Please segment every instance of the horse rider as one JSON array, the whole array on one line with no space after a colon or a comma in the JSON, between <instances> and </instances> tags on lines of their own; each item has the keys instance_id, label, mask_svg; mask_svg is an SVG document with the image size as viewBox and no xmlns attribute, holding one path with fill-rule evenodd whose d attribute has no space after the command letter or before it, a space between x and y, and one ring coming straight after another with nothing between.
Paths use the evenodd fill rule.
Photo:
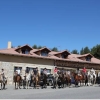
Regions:
<instances>
[{"instance_id":1,"label":"horse rider","mask_svg":"<svg viewBox=\"0 0 100 100\"><path fill-rule=\"evenodd\" d=\"M79 68L77 68L76 73L77 74L79 75L77 76L81 76L81 74Z\"/></svg>"},{"instance_id":2,"label":"horse rider","mask_svg":"<svg viewBox=\"0 0 100 100\"><path fill-rule=\"evenodd\" d=\"M70 73L71 74L69 70L68 69L67 73L70 77Z\"/></svg>"},{"instance_id":3,"label":"horse rider","mask_svg":"<svg viewBox=\"0 0 100 100\"><path fill-rule=\"evenodd\" d=\"M58 76L58 72L59 72L57 67L55 67L54 70L54 77L57 77Z\"/></svg>"},{"instance_id":4,"label":"horse rider","mask_svg":"<svg viewBox=\"0 0 100 100\"><path fill-rule=\"evenodd\" d=\"M37 76L38 71L38 67L36 67L33 71L35 76L36 74Z\"/></svg>"},{"instance_id":5,"label":"horse rider","mask_svg":"<svg viewBox=\"0 0 100 100\"><path fill-rule=\"evenodd\" d=\"M64 68L62 68L61 71L62 74L64 74Z\"/></svg>"},{"instance_id":6,"label":"horse rider","mask_svg":"<svg viewBox=\"0 0 100 100\"><path fill-rule=\"evenodd\" d=\"M94 75L95 77L95 70L92 68L90 71L90 73Z\"/></svg>"},{"instance_id":7,"label":"horse rider","mask_svg":"<svg viewBox=\"0 0 100 100\"><path fill-rule=\"evenodd\" d=\"M82 73L83 71L84 76L86 76L86 73L87 71L85 67L82 69Z\"/></svg>"},{"instance_id":8,"label":"horse rider","mask_svg":"<svg viewBox=\"0 0 100 100\"><path fill-rule=\"evenodd\" d=\"M55 74L59 73L58 72L57 66L56 68L55 66L54 73Z\"/></svg>"},{"instance_id":9,"label":"horse rider","mask_svg":"<svg viewBox=\"0 0 100 100\"><path fill-rule=\"evenodd\" d=\"M47 74L47 70L48 69L44 68L43 72L46 76Z\"/></svg>"},{"instance_id":10,"label":"horse rider","mask_svg":"<svg viewBox=\"0 0 100 100\"><path fill-rule=\"evenodd\" d=\"M19 66L16 71L17 71L17 75L20 76L21 72Z\"/></svg>"},{"instance_id":11,"label":"horse rider","mask_svg":"<svg viewBox=\"0 0 100 100\"><path fill-rule=\"evenodd\" d=\"M20 77L22 80L21 72L20 68L18 67L16 71L17 72L17 76L21 76Z\"/></svg>"}]
</instances>

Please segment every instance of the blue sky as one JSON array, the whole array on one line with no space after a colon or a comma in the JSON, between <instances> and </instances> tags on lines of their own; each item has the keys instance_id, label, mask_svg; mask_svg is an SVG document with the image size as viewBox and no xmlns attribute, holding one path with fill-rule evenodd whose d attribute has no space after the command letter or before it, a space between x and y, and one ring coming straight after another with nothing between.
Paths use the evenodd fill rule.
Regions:
<instances>
[{"instance_id":1,"label":"blue sky","mask_svg":"<svg viewBox=\"0 0 100 100\"><path fill-rule=\"evenodd\" d=\"M70 51L74 49L80 50L83 47L87 46L91 48L97 44L100 44L100 0L1 0L0 3L0 48L6 48L8 43L6 42L11 41L13 46L28 44L31 46L35 44L43 46L46 46L50 48L56 47L60 50L68 49Z\"/></svg>"}]
</instances>

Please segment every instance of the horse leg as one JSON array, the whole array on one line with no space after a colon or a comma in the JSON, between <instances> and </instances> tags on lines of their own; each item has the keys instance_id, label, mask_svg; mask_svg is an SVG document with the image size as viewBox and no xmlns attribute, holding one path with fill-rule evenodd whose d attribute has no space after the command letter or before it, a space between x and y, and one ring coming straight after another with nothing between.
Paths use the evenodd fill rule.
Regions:
<instances>
[{"instance_id":1,"label":"horse leg","mask_svg":"<svg viewBox=\"0 0 100 100\"><path fill-rule=\"evenodd\" d=\"M53 83L53 88L56 89L56 79Z\"/></svg>"},{"instance_id":2,"label":"horse leg","mask_svg":"<svg viewBox=\"0 0 100 100\"><path fill-rule=\"evenodd\" d=\"M18 90L18 85L19 85L17 81L17 88Z\"/></svg>"},{"instance_id":3,"label":"horse leg","mask_svg":"<svg viewBox=\"0 0 100 100\"><path fill-rule=\"evenodd\" d=\"M21 89L21 88L20 85L21 87L21 82L19 80L19 89Z\"/></svg>"},{"instance_id":4,"label":"horse leg","mask_svg":"<svg viewBox=\"0 0 100 100\"><path fill-rule=\"evenodd\" d=\"M1 91L2 89L2 81L1 83Z\"/></svg>"},{"instance_id":5,"label":"horse leg","mask_svg":"<svg viewBox=\"0 0 100 100\"><path fill-rule=\"evenodd\" d=\"M28 90L28 82L26 80L26 87Z\"/></svg>"},{"instance_id":6,"label":"horse leg","mask_svg":"<svg viewBox=\"0 0 100 100\"><path fill-rule=\"evenodd\" d=\"M15 90L16 88L16 81L15 83Z\"/></svg>"},{"instance_id":7,"label":"horse leg","mask_svg":"<svg viewBox=\"0 0 100 100\"><path fill-rule=\"evenodd\" d=\"M5 89L5 83L3 83L3 89Z\"/></svg>"},{"instance_id":8,"label":"horse leg","mask_svg":"<svg viewBox=\"0 0 100 100\"><path fill-rule=\"evenodd\" d=\"M23 79L23 89L25 89L25 84Z\"/></svg>"},{"instance_id":9,"label":"horse leg","mask_svg":"<svg viewBox=\"0 0 100 100\"><path fill-rule=\"evenodd\" d=\"M27 90L29 87L29 81L27 81Z\"/></svg>"},{"instance_id":10,"label":"horse leg","mask_svg":"<svg viewBox=\"0 0 100 100\"><path fill-rule=\"evenodd\" d=\"M36 88L37 90L37 81L35 82Z\"/></svg>"},{"instance_id":11,"label":"horse leg","mask_svg":"<svg viewBox=\"0 0 100 100\"><path fill-rule=\"evenodd\" d=\"M36 81L34 81L34 87L36 90Z\"/></svg>"}]
</instances>

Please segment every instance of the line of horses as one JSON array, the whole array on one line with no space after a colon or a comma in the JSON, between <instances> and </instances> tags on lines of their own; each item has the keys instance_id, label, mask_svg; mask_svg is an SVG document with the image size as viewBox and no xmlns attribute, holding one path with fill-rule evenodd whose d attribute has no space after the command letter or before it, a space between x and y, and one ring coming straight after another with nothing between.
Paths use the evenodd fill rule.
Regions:
<instances>
[{"instance_id":1,"label":"line of horses","mask_svg":"<svg viewBox=\"0 0 100 100\"><path fill-rule=\"evenodd\" d=\"M85 75L82 71L79 76L78 74L74 72L70 72L70 74L68 74L67 70L66 72L62 73L64 72L59 72L53 75L53 84L52 88L55 89L58 87L59 88L63 88L68 86L69 87L73 84L75 84L75 86L88 86L93 85L97 82L96 81L97 76L90 73L90 71L88 71ZM46 74L42 73L40 75L38 71L37 75L34 74L34 72L28 72L30 73L26 73L26 75L22 77L23 76L18 75L14 75L13 80L15 84L15 89L21 89L21 85L23 88L24 89L28 89L31 85L33 88L34 89L39 88L39 87L43 89L43 88L47 88L47 78L48 78ZM5 85L7 84L7 80L5 77L5 80L0 76L1 89L5 89Z\"/></svg>"},{"instance_id":2,"label":"line of horses","mask_svg":"<svg viewBox=\"0 0 100 100\"><path fill-rule=\"evenodd\" d=\"M59 88L63 88L67 86L71 86L71 84L75 84L75 86L88 86L92 85L96 83L96 75L91 74L89 70L87 73L88 74L85 74L81 72L79 76L78 74L74 72L70 72L70 76L67 72L66 70L66 72L62 73L64 72L58 72L58 73L53 75L53 87L51 87L56 89L57 87ZM42 73L41 74L37 73L37 75L34 75L34 73L27 73L25 77L22 78L22 77L18 75L14 76L15 88L16 89L18 89L19 88L20 90L21 82L24 89L28 88L27 89L31 86L32 83L33 87L33 88L37 88L41 87L43 90L43 88L47 88L47 78L48 78L46 74Z\"/></svg>"}]
</instances>

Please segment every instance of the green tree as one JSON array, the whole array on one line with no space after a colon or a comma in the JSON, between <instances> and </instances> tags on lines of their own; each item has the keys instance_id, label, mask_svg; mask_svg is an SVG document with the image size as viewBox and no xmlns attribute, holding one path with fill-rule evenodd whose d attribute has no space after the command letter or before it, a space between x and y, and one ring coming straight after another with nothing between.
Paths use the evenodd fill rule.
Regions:
<instances>
[{"instance_id":1,"label":"green tree","mask_svg":"<svg viewBox=\"0 0 100 100\"><path fill-rule=\"evenodd\" d=\"M55 47L50 50L58 52L58 48L56 47Z\"/></svg>"},{"instance_id":2,"label":"green tree","mask_svg":"<svg viewBox=\"0 0 100 100\"><path fill-rule=\"evenodd\" d=\"M84 50L84 54L90 53L91 52L89 48L87 47L85 47Z\"/></svg>"},{"instance_id":3,"label":"green tree","mask_svg":"<svg viewBox=\"0 0 100 100\"><path fill-rule=\"evenodd\" d=\"M80 52L81 55L84 54L90 53L91 51L87 46L86 47L81 49Z\"/></svg>"},{"instance_id":4,"label":"green tree","mask_svg":"<svg viewBox=\"0 0 100 100\"><path fill-rule=\"evenodd\" d=\"M91 54L95 57L99 59L100 59L100 45L98 45L94 46L91 50Z\"/></svg>"},{"instance_id":5,"label":"green tree","mask_svg":"<svg viewBox=\"0 0 100 100\"><path fill-rule=\"evenodd\" d=\"M84 49L83 47L80 51L81 56L83 53L84 55Z\"/></svg>"},{"instance_id":6,"label":"green tree","mask_svg":"<svg viewBox=\"0 0 100 100\"><path fill-rule=\"evenodd\" d=\"M74 54L79 54L79 52L75 49L74 51L73 49L71 53Z\"/></svg>"},{"instance_id":7,"label":"green tree","mask_svg":"<svg viewBox=\"0 0 100 100\"><path fill-rule=\"evenodd\" d=\"M38 46L37 49L41 49L42 47L43 46Z\"/></svg>"},{"instance_id":8,"label":"green tree","mask_svg":"<svg viewBox=\"0 0 100 100\"><path fill-rule=\"evenodd\" d=\"M37 49L38 48L37 45L33 45L32 48Z\"/></svg>"}]
</instances>

